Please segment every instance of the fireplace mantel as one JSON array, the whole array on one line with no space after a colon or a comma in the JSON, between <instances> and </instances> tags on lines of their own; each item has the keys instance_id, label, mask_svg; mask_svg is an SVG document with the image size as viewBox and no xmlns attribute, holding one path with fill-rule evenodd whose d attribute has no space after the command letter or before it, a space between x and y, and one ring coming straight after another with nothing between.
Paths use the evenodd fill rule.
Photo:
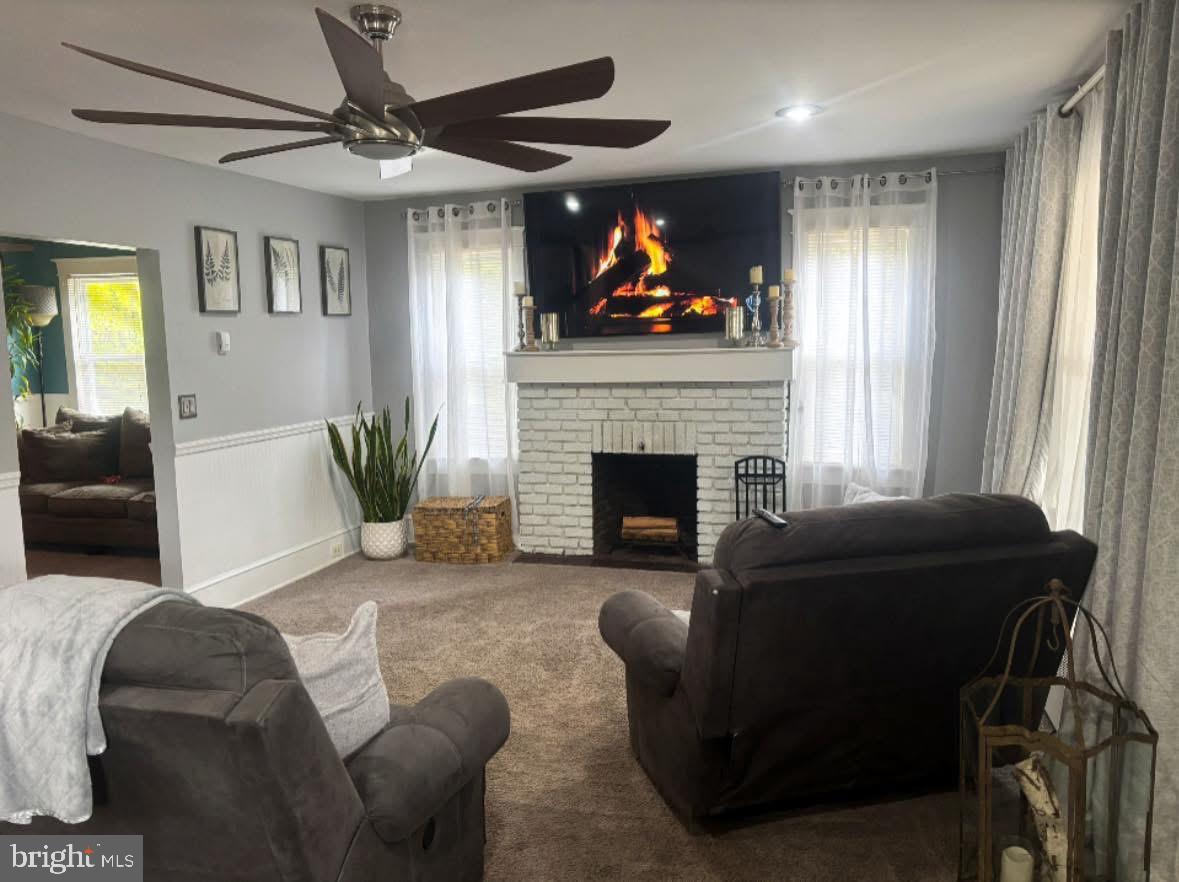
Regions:
<instances>
[{"instance_id":1,"label":"fireplace mantel","mask_svg":"<svg viewBox=\"0 0 1179 882\"><path fill-rule=\"evenodd\" d=\"M649 349L575 349L552 352L506 352L508 381L520 384L585 384L728 382L788 382L792 377L793 349L679 348L653 348Z\"/></svg>"}]
</instances>

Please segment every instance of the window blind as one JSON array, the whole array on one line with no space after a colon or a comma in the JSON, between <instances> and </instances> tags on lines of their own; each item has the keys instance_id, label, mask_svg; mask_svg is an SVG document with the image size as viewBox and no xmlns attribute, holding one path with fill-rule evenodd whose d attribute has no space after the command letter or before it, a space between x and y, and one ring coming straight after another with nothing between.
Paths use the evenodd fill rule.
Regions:
<instances>
[{"instance_id":1,"label":"window blind","mask_svg":"<svg viewBox=\"0 0 1179 882\"><path fill-rule=\"evenodd\" d=\"M148 403L140 289L136 275L76 275L69 278L68 293L78 409L89 413L110 414L120 413L128 406L147 411Z\"/></svg>"}]
</instances>

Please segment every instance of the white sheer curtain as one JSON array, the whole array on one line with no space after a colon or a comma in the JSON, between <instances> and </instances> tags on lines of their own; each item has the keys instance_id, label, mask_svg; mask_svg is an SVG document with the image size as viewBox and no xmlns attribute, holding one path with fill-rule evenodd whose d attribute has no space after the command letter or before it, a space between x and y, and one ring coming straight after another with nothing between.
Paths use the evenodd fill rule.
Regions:
<instances>
[{"instance_id":1,"label":"white sheer curtain","mask_svg":"<svg viewBox=\"0 0 1179 882\"><path fill-rule=\"evenodd\" d=\"M1080 145L1063 253L1059 301L1055 318L1050 396L1047 403L1050 413L1046 432L1044 484L1038 500L1054 529L1084 529L1086 452L1096 320L1098 232L1101 152L1104 111L1104 89L1101 85L1085 98L1075 111L1082 119Z\"/></svg>"},{"instance_id":2,"label":"white sheer curtain","mask_svg":"<svg viewBox=\"0 0 1179 882\"><path fill-rule=\"evenodd\" d=\"M789 506L794 509L840 504L849 481L864 485L886 495L920 496L925 471L934 337L934 295L936 240L936 171L799 180L794 184L793 263L798 275L797 320L800 336L791 406Z\"/></svg>"},{"instance_id":3,"label":"white sheer curtain","mask_svg":"<svg viewBox=\"0 0 1179 882\"><path fill-rule=\"evenodd\" d=\"M522 279L522 229L512 225L510 204L504 199L468 204L435 206L407 211L413 386L417 450L423 449L433 414L440 413L437 435L422 473L419 495L506 495L512 498L515 513L515 466L516 454L514 389L505 381L505 356L515 324L510 293L516 280Z\"/></svg>"}]
</instances>

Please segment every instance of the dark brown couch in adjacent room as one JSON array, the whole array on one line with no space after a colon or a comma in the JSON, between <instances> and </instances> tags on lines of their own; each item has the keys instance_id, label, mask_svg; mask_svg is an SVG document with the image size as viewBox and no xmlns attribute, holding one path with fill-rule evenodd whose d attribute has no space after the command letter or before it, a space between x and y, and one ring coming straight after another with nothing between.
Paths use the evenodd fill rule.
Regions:
<instances>
[{"instance_id":1,"label":"dark brown couch in adjacent room","mask_svg":"<svg viewBox=\"0 0 1179 882\"><path fill-rule=\"evenodd\" d=\"M902 791L957 782L959 689L987 665L1008 611L1020 601L1043 592L1049 579L1059 578L1081 599L1097 549L1074 531L1052 532L1038 506L1019 497L954 494L923 500L887 501L785 514L789 526L779 530L756 517L730 525L719 540L712 568L699 572L688 625L643 592L626 591L609 598L600 612L601 636L625 662L630 741L635 755L669 805L689 824L722 813L852 792ZM1035 670L1040 676L1054 674L1060 655L1042 650ZM1027 672L1031 649L1022 645L1014 670Z\"/></svg>"},{"instance_id":2,"label":"dark brown couch in adjacent room","mask_svg":"<svg viewBox=\"0 0 1179 882\"><path fill-rule=\"evenodd\" d=\"M470 677L442 684L414 706L392 706L389 726L350 756L340 758L279 634L265 619L239 611L165 602L140 614L114 640L104 668L99 706L109 748L90 762L95 801L92 818L75 826L38 816L30 826L0 824L0 834L143 835L144 879L164 882L474 882L484 873L484 766L509 737L509 708L497 687Z\"/></svg>"},{"instance_id":3,"label":"dark brown couch in adjacent room","mask_svg":"<svg viewBox=\"0 0 1179 882\"><path fill-rule=\"evenodd\" d=\"M25 543L153 550L158 548L154 479L150 446L150 425L147 415L131 407L116 416L94 416L61 407L54 427L21 431L18 442L21 482L19 490Z\"/></svg>"}]
</instances>

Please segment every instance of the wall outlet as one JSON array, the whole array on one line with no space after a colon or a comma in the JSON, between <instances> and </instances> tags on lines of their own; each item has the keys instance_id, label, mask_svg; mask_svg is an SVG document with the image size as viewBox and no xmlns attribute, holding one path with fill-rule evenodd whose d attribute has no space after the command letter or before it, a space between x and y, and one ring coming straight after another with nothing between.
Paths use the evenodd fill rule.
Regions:
<instances>
[{"instance_id":1,"label":"wall outlet","mask_svg":"<svg viewBox=\"0 0 1179 882\"><path fill-rule=\"evenodd\" d=\"M342 541L334 541L330 547L330 555L333 557L339 557L343 555L344 546Z\"/></svg>"},{"instance_id":2,"label":"wall outlet","mask_svg":"<svg viewBox=\"0 0 1179 882\"><path fill-rule=\"evenodd\" d=\"M182 394L178 396L178 410L180 419L191 419L197 417L197 400L195 394Z\"/></svg>"}]
</instances>

